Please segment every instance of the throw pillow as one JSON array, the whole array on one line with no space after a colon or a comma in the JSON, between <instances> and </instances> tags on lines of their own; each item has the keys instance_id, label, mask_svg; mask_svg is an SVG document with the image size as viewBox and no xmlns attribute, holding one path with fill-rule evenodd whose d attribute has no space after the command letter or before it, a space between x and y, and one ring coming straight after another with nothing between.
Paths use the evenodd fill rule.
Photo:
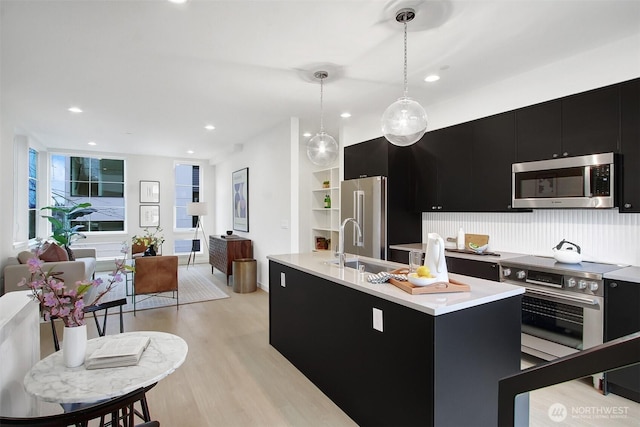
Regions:
<instances>
[{"instance_id":1,"label":"throw pillow","mask_svg":"<svg viewBox=\"0 0 640 427\"><path fill-rule=\"evenodd\" d=\"M29 259L36 257L36 256L33 252L29 251L22 251L18 254L17 258L20 264L25 264L27 263Z\"/></svg>"},{"instance_id":2,"label":"throw pillow","mask_svg":"<svg viewBox=\"0 0 640 427\"><path fill-rule=\"evenodd\" d=\"M43 245L43 250L40 254L39 257L42 261L47 262L51 262L68 261L69 259L68 255L65 249L53 243Z\"/></svg>"}]
</instances>

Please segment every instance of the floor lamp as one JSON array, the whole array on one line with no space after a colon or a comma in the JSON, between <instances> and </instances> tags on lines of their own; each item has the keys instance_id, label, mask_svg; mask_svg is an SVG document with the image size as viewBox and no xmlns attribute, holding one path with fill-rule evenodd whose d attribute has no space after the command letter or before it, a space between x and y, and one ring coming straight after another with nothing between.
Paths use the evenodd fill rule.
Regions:
<instances>
[{"instance_id":1,"label":"floor lamp","mask_svg":"<svg viewBox=\"0 0 640 427\"><path fill-rule=\"evenodd\" d=\"M200 217L207 214L207 204L203 202L192 202L187 205L187 214L191 216L197 216L197 223L195 229L195 233L194 238L192 242L191 252L188 259L187 268L191 262L193 256L193 264L195 265L196 252L200 251L200 245L195 243L198 242L198 230L202 230L203 238L208 253L208 245L206 241L206 235L202 226Z\"/></svg>"}]
</instances>

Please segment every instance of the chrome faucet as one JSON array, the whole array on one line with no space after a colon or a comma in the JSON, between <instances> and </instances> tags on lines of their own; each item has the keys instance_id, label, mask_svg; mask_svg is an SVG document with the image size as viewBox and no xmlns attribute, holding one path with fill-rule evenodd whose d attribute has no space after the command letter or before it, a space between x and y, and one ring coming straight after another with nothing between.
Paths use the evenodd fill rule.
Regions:
<instances>
[{"instance_id":1,"label":"chrome faucet","mask_svg":"<svg viewBox=\"0 0 640 427\"><path fill-rule=\"evenodd\" d=\"M342 223L340 227L338 252L337 255L339 259L339 267L344 268L345 263L346 259L346 255L344 251L344 230L345 226L348 222L352 222L355 224L359 239L363 235L359 224L354 218L346 218Z\"/></svg>"}]
</instances>

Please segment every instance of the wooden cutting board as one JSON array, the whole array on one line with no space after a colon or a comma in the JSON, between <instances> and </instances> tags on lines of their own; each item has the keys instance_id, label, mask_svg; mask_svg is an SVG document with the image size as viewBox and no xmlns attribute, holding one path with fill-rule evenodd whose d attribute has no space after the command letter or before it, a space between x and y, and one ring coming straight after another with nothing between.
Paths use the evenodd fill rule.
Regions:
<instances>
[{"instance_id":1,"label":"wooden cutting board","mask_svg":"<svg viewBox=\"0 0 640 427\"><path fill-rule=\"evenodd\" d=\"M469 249L469 243L473 243L480 247L485 245L488 244L489 240L489 235L473 234L465 234L465 249Z\"/></svg>"},{"instance_id":2,"label":"wooden cutting board","mask_svg":"<svg viewBox=\"0 0 640 427\"><path fill-rule=\"evenodd\" d=\"M470 286L449 278L449 282L439 282L426 286L416 286L407 281L401 281L391 278L388 282L401 289L413 295L425 294L440 293L463 292L470 292Z\"/></svg>"}]
</instances>

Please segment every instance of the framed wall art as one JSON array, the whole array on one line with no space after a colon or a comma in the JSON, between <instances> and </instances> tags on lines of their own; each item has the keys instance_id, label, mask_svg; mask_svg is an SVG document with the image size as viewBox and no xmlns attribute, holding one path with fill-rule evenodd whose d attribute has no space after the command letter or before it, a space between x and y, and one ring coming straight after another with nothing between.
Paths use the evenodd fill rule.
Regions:
<instances>
[{"instance_id":1,"label":"framed wall art","mask_svg":"<svg viewBox=\"0 0 640 427\"><path fill-rule=\"evenodd\" d=\"M159 227L160 224L159 219L160 213L160 209L159 205L140 205L140 227Z\"/></svg>"},{"instance_id":2,"label":"framed wall art","mask_svg":"<svg viewBox=\"0 0 640 427\"><path fill-rule=\"evenodd\" d=\"M160 184L158 181L140 181L140 203L160 203L160 194L159 190Z\"/></svg>"},{"instance_id":3,"label":"framed wall art","mask_svg":"<svg viewBox=\"0 0 640 427\"><path fill-rule=\"evenodd\" d=\"M249 230L249 180L248 175L249 171L248 167L240 170L233 172L232 177L232 188L233 224L233 230L248 232Z\"/></svg>"}]
</instances>

